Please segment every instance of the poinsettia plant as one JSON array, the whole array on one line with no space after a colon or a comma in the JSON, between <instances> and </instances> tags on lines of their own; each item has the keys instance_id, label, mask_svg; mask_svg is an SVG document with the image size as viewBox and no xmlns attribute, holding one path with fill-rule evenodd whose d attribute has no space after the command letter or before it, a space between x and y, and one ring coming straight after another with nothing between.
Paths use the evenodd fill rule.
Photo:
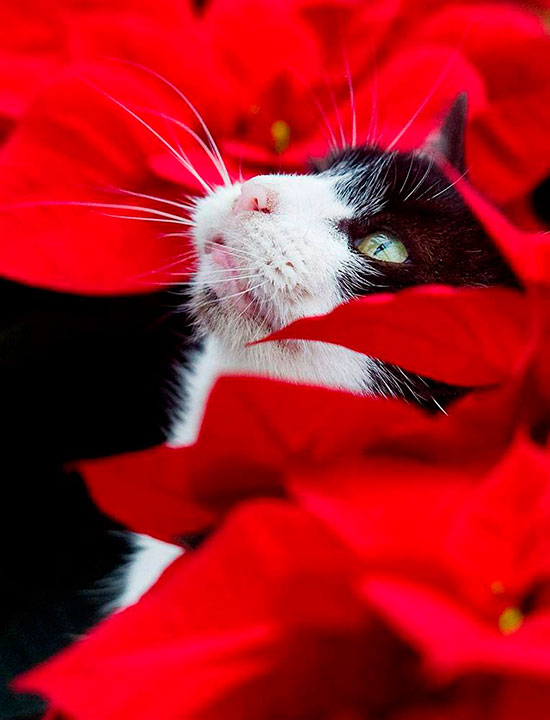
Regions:
<instances>
[{"instance_id":1,"label":"poinsettia plant","mask_svg":"<svg viewBox=\"0 0 550 720\"><path fill-rule=\"evenodd\" d=\"M336 343L433 379L471 389L444 414L433 416L403 402L252 377L221 378L210 394L197 442L181 449L160 447L79 465L97 506L129 528L175 543L194 533L208 536L202 547L179 558L136 605L111 618L63 654L19 679L17 687L44 695L58 717L91 720L294 718L421 720L480 718L506 720L544 717L550 704L550 241L525 208L530 192L550 172L548 39L544 3L373 2L296 0L281 3L213 0L201 9L171 1L79 2L40 4L31 25L12 8L9 27L26 27L3 60L22 80L2 88L0 108L7 136L0 152L2 245L0 267L6 276L56 289L93 293L145 292L170 279L166 266L190 273L185 219L167 206L220 181L220 152L231 176L299 170L332 145L370 141L386 148L417 148L433 130L442 111L461 90L469 93L468 182L446 167L450 179L507 258L521 282L523 290L423 288L355 300L322 317L301 319L262 341L295 339ZM164 222L168 232L161 238L150 219ZM516 228L502 210L532 227Z\"/></svg>"}]
</instances>

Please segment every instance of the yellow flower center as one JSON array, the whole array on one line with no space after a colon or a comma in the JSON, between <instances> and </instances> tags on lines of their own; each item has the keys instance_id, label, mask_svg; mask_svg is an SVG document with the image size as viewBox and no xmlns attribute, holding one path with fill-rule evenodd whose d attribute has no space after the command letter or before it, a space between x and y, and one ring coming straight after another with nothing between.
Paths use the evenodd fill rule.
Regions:
<instances>
[{"instance_id":1,"label":"yellow flower center","mask_svg":"<svg viewBox=\"0 0 550 720\"><path fill-rule=\"evenodd\" d=\"M290 135L291 133L289 124L282 120L276 120L271 127L271 131L275 152L280 154L284 152L288 147L290 143Z\"/></svg>"},{"instance_id":2,"label":"yellow flower center","mask_svg":"<svg viewBox=\"0 0 550 720\"><path fill-rule=\"evenodd\" d=\"M506 635L514 633L520 628L523 623L524 617L523 613L516 607L511 606L505 609L501 614L498 620L498 626L501 632Z\"/></svg>"}]
</instances>

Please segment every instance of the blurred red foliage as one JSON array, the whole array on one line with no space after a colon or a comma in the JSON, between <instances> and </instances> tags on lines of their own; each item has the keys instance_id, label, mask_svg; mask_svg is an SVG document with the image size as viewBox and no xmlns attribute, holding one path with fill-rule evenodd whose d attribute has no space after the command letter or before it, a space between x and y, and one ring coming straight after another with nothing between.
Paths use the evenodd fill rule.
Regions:
<instances>
[{"instance_id":1,"label":"blurred red foliage","mask_svg":"<svg viewBox=\"0 0 550 720\"><path fill-rule=\"evenodd\" d=\"M176 200L184 192L203 192L200 182L181 161L179 146L207 183L219 183L219 174L209 157L181 125L201 134L201 124L170 82L187 96L207 120L233 177L271 171L303 171L309 158L324 155L328 146L349 141L355 132L358 140L404 148L419 146L460 91L469 92L468 163L473 183L489 197L527 221L524 199L549 172L550 44L541 10L529 9L523 3L389 2L348 0L271 2L212 0L201 13L180 0L147 0L26 2L0 4L1 47L0 122L6 136L0 155L0 270L6 276L47 287L89 293L145 292L170 279L165 271L187 248L186 238L171 235L182 226L163 218L168 238L159 234L157 223L124 221L104 217L98 208L62 204L78 202L140 204L119 189ZM152 201L155 209L166 212L167 205ZM152 212L140 211L139 216L155 217ZM182 261L178 270L190 268Z\"/></svg>"}]
</instances>

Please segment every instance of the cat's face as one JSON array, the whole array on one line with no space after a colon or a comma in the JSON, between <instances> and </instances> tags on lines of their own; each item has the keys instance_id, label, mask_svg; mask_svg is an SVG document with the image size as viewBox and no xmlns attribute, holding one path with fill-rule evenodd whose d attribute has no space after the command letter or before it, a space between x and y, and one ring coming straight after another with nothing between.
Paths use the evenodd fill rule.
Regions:
<instances>
[{"instance_id":1,"label":"cat's face","mask_svg":"<svg viewBox=\"0 0 550 720\"><path fill-rule=\"evenodd\" d=\"M218 190L197 202L194 235L199 255L199 269L194 281L193 302L195 315L204 328L233 345L261 337L299 317L325 313L350 297L430 283L443 283L458 286L477 286L514 283L511 273L442 171L423 153L388 153L357 147L328 157L312 175L265 175Z\"/></svg>"},{"instance_id":2,"label":"cat's face","mask_svg":"<svg viewBox=\"0 0 550 720\"><path fill-rule=\"evenodd\" d=\"M200 258L199 269L194 282L195 313L210 331L223 335L227 332L246 340L256 339L298 317L328 312L346 297L339 279L358 270L360 264L348 244L340 223L351 221L353 216L352 208L336 194L335 178L324 175L286 176L282 174L255 177L245 183L221 189L199 201L194 216L194 235Z\"/></svg>"}]
</instances>

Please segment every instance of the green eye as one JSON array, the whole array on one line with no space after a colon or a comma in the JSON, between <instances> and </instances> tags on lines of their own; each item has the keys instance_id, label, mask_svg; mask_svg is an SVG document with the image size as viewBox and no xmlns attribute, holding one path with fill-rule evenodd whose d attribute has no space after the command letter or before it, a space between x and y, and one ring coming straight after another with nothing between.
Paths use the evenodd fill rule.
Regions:
<instances>
[{"instance_id":1,"label":"green eye","mask_svg":"<svg viewBox=\"0 0 550 720\"><path fill-rule=\"evenodd\" d=\"M357 245L357 249L363 254L373 259L386 262L400 263L404 263L408 256L408 252L405 246L399 239L384 231L376 231L362 238Z\"/></svg>"}]
</instances>

